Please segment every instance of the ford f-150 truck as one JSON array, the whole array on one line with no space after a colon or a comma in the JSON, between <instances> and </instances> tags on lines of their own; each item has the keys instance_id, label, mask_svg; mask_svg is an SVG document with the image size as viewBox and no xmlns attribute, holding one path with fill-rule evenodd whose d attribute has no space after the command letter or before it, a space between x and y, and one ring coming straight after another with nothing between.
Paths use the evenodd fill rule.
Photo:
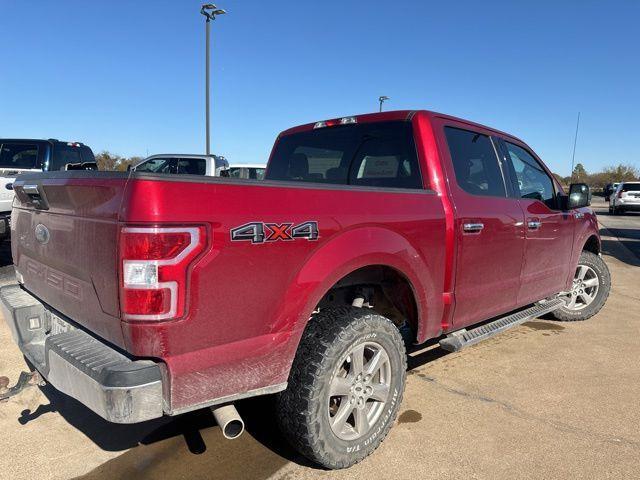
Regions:
<instances>
[{"instance_id":1,"label":"ford f-150 truck","mask_svg":"<svg viewBox=\"0 0 640 480\"><path fill-rule=\"evenodd\" d=\"M601 257L597 221L588 204L588 186L574 183L567 195L532 149L516 137L472 122L427 111L398 111L331 119L289 129L277 136L264 181L140 172L59 172L21 175L14 185L17 198L13 211L12 248L18 283L0 290L4 315L22 352L43 378L111 422L132 423L210 406L227 437L237 436L244 426L232 403L245 397L277 393L276 414L286 438L303 454L327 468L344 468L361 460L379 445L396 419L406 379L406 348L437 338L445 350L456 350L547 312L564 321L585 320L600 311L610 291L610 274Z\"/></svg>"}]
</instances>

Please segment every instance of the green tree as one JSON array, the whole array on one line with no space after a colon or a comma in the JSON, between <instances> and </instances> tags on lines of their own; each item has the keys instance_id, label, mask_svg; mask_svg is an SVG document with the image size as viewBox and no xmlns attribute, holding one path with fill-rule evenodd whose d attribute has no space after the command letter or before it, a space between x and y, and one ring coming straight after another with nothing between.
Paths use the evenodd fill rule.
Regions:
<instances>
[{"instance_id":1,"label":"green tree","mask_svg":"<svg viewBox=\"0 0 640 480\"><path fill-rule=\"evenodd\" d=\"M95 156L98 167L98 170L109 171L115 170L117 164L122 161L122 157L112 154L107 151L102 151Z\"/></svg>"},{"instance_id":2,"label":"green tree","mask_svg":"<svg viewBox=\"0 0 640 480\"><path fill-rule=\"evenodd\" d=\"M587 180L588 174L584 166L580 163L577 163L574 168L571 176L571 180L574 182L584 182Z\"/></svg>"}]
</instances>

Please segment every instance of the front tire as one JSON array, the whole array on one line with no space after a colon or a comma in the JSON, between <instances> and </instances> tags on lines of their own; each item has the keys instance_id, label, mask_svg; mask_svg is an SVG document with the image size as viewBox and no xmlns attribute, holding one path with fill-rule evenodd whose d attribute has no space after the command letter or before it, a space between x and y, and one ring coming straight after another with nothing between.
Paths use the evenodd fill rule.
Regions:
<instances>
[{"instance_id":1,"label":"front tire","mask_svg":"<svg viewBox=\"0 0 640 480\"><path fill-rule=\"evenodd\" d=\"M376 449L386 436L395 421L401 402L406 378L406 354L403 340L396 326L389 320L367 308L341 307L325 309L311 319L303 335L291 369L287 389L278 396L277 413L281 430L294 448L311 460L329 469L346 468L362 460Z\"/></svg>"},{"instance_id":2,"label":"front tire","mask_svg":"<svg viewBox=\"0 0 640 480\"><path fill-rule=\"evenodd\" d=\"M604 305L609 295L611 287L611 277L607 266L601 256L588 251L583 251L580 256L574 278L572 290L567 295L567 305L554 311L552 315L559 321L583 321L597 314Z\"/></svg>"}]
</instances>

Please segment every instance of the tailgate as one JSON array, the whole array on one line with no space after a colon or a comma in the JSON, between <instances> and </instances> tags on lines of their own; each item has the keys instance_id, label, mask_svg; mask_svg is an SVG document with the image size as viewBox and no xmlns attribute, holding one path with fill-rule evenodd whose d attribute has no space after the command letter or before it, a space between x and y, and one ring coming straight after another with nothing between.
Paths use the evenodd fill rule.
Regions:
<instances>
[{"instance_id":1,"label":"tailgate","mask_svg":"<svg viewBox=\"0 0 640 480\"><path fill-rule=\"evenodd\" d=\"M119 346L124 346L119 315L117 256L118 218L127 178L126 173L98 172L79 172L72 175L68 172L22 176L15 184L16 200L12 214L12 251L14 262L26 289L50 306L105 339Z\"/></svg>"}]
</instances>

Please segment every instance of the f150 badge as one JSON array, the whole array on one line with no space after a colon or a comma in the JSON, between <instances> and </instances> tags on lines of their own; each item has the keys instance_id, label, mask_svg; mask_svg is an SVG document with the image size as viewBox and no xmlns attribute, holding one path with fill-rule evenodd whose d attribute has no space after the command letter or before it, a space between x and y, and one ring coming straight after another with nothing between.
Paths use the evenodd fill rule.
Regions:
<instances>
[{"instance_id":1,"label":"f150 badge","mask_svg":"<svg viewBox=\"0 0 640 480\"><path fill-rule=\"evenodd\" d=\"M249 241L253 244L261 244L266 242L287 241L292 241L296 239L305 239L309 241L316 241L319 237L318 223L315 221L308 221L295 225L292 223L281 223L283 224L272 223L252 222L233 228L230 232L232 241Z\"/></svg>"}]
</instances>

